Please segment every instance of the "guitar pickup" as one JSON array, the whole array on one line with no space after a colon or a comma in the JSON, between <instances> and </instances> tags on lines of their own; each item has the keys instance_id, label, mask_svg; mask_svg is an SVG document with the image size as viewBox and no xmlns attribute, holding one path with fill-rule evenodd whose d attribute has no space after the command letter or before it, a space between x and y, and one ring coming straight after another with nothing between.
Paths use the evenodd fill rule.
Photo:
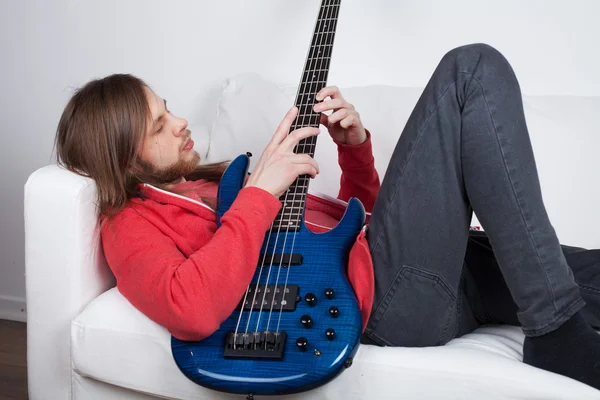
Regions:
<instances>
[{"instance_id":1,"label":"guitar pickup","mask_svg":"<svg viewBox=\"0 0 600 400\"><path fill-rule=\"evenodd\" d=\"M274 285L261 285L251 284L247 290L246 300L244 306L244 311L250 311L251 309L255 311L260 311L262 306L262 311L271 310L271 304L273 311L295 311L296 307L296 302L299 290L297 285L286 285L284 294L284 284ZM237 308L237 309L241 309L241 301Z\"/></svg>"},{"instance_id":2,"label":"guitar pickup","mask_svg":"<svg viewBox=\"0 0 600 400\"><path fill-rule=\"evenodd\" d=\"M294 266L302 265L303 261L303 258L301 254L261 254L259 260L262 260L262 267L269 266L278 266L287 267L291 265L296 265Z\"/></svg>"}]
</instances>

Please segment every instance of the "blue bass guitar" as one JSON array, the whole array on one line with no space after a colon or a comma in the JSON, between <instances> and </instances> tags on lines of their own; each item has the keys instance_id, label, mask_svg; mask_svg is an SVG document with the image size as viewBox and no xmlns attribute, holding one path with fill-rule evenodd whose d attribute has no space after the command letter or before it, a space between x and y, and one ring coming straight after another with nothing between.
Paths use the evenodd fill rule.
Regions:
<instances>
[{"instance_id":1,"label":"blue bass guitar","mask_svg":"<svg viewBox=\"0 0 600 400\"><path fill-rule=\"evenodd\" d=\"M174 358L181 371L189 378L198 384L215 390L252 396L283 394L305 391L328 382L349 366L358 347L362 328L361 315L355 295L346 277L345 268L349 251L365 221L365 211L359 199L351 198L341 222L329 232L318 234L310 232L304 225L304 214L309 176L300 176L281 197L282 208L265 237L256 271L248 288L238 307L213 335L201 341L182 341L173 337L171 345ZM319 114L312 110L315 95L326 83L341 0L323 0L296 99L299 113L290 131L306 126L319 126ZM230 207L244 184L249 160L245 154L234 159L225 172L219 185L217 213L220 219ZM299 141L294 152L314 155L316 136Z\"/></svg>"}]
</instances>

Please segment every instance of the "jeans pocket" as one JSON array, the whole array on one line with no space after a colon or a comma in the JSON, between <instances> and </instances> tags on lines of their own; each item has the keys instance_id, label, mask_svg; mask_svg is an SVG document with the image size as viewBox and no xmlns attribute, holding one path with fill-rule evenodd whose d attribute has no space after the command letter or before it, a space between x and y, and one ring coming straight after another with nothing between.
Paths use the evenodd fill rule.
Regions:
<instances>
[{"instance_id":1,"label":"jeans pocket","mask_svg":"<svg viewBox=\"0 0 600 400\"><path fill-rule=\"evenodd\" d=\"M436 274L409 266L403 265L392 282L384 298L375 311L367 328L367 334L383 344L390 346L420 347L441 345L452 339L456 322L456 296L442 278Z\"/></svg>"}]
</instances>

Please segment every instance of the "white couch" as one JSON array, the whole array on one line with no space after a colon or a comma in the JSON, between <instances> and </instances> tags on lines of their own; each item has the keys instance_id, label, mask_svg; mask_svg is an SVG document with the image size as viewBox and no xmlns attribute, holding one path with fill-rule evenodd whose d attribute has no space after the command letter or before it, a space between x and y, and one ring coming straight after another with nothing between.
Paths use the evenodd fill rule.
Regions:
<instances>
[{"instance_id":1,"label":"white couch","mask_svg":"<svg viewBox=\"0 0 600 400\"><path fill-rule=\"evenodd\" d=\"M98 240L94 182L50 164L32 173L25 186L25 209L29 395L32 400L103 399L218 399L241 398L211 391L196 385L181 374L171 356L168 332L148 319L128 303L115 287L115 280L107 266ZM570 379L530 367L521 362L523 335L518 327L487 326L438 348L384 348L361 346L352 367L332 382L311 392L285 397L291 399L579 399L600 399L600 392ZM600 213L596 208L600 192L595 182L600 171L595 155L600 143L596 114L600 108L600 98L526 97L525 105L547 206L562 243L587 247L600 247L600 235L595 235ZM209 134L198 138L197 150L208 160L224 158L249 150L257 155L293 99L293 87L280 87L249 74L225 82L216 117L210 124ZM372 132L377 167L382 177L394 144L420 92L413 88L368 87L344 89L342 93L357 106L365 124ZM323 172L313 185L318 190L335 196L338 187L334 148L325 136L321 136L316 156Z\"/></svg>"}]
</instances>

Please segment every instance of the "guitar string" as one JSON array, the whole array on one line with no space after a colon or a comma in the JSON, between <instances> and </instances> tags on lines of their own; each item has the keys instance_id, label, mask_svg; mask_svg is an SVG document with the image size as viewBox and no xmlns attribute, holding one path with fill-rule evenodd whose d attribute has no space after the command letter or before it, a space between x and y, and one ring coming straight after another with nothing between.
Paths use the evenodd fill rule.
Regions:
<instances>
[{"instance_id":1,"label":"guitar string","mask_svg":"<svg viewBox=\"0 0 600 400\"><path fill-rule=\"evenodd\" d=\"M290 227L293 223L290 218L285 230L285 234L281 253L282 255L278 268L278 271L274 287L275 289L269 310L269 317L267 321L267 325L265 331L269 331L270 323L274 304L274 300L281 270L283 263L283 254L285 254L286 245L288 240ZM305 113L300 112L302 107L302 97L299 97L300 101L299 108L299 113L290 131L291 132L304 124L298 121L300 120L304 121ZM328 0L324 0L320 8L315 28L316 33L318 32L319 20L322 18L324 5ZM282 219L280 222L280 227L282 226L285 214L285 205L287 205L288 197L292 190L288 189L284 201L284 208L282 214ZM310 66L315 60L309 56L313 51L309 47L307 63L307 72L311 70ZM282 298L283 298L288 287L285 287L282 293ZM293 201L296 202L296 192L293 195ZM316 43L316 36L312 38ZM298 93L302 92L299 86ZM290 263L291 261L291 252L290 254ZM295 181L299 182L299 178ZM257 325L257 331L258 329L258 323ZM302 152L304 152L303 148ZM279 231L278 236L279 238ZM295 233L294 238L295 240ZM262 315L262 308L261 313Z\"/></svg>"},{"instance_id":2,"label":"guitar string","mask_svg":"<svg viewBox=\"0 0 600 400\"><path fill-rule=\"evenodd\" d=\"M236 342L239 326L243 315L248 293L251 286L249 285L246 290L243 301L242 302L241 309L236 328L234 336L234 350L236 347ZM260 285L258 283L254 292L252 301L250 305L250 309L248 319L246 325L245 332L243 337L246 339L251 319L253 308L256 301L256 297L259 289L260 289ZM257 280L260 283L263 267L265 261L267 253L268 253L266 249L268 249L271 235L267 235L267 242L265 246L265 251L263 254L262 260L259 265L260 270L258 275ZM269 230L270 232L273 228L273 221Z\"/></svg>"},{"instance_id":3,"label":"guitar string","mask_svg":"<svg viewBox=\"0 0 600 400\"><path fill-rule=\"evenodd\" d=\"M285 213L285 205L287 205L288 197L290 193L290 189L288 187L284 200L284 206L281 213L281 218L279 222L271 259L263 293L263 297L261 301L260 309L258 314L255 332L255 335L258 335L260 325L260 321L262 316L265 300L274 261L277 250L277 244L278 244ZM283 262L283 256L285 253L285 246L287 239L290 225L288 224L286 228L286 232L284 242L279 268L280 269ZM298 125L299 114L296 118L295 122L288 133L296 129ZM323 0L318 16L321 15L322 11L323 5L327 0ZM277 282L274 287L273 299L274 299L276 294ZM311 49L309 49L307 57L310 58ZM265 330L268 331L268 324ZM257 286L261 286L259 281ZM318 24L319 17L317 17L317 22ZM296 197L294 193L294 202ZM285 292L281 294L284 296ZM273 303L272 299L271 307ZM266 346L266 340L265 342L265 348Z\"/></svg>"},{"instance_id":4,"label":"guitar string","mask_svg":"<svg viewBox=\"0 0 600 400\"><path fill-rule=\"evenodd\" d=\"M331 59L331 51L335 34L335 29L331 29L331 39L328 44L330 33L327 33L328 19L335 15L333 22L335 27L337 23L336 6L339 13L339 4L336 5L336 0L332 0L332 5L326 0L324 6L326 7L325 12L325 18L321 22L321 27L316 31L320 31L320 43L314 48L317 56L321 52L321 57L315 57L315 68L313 72L323 69L321 64L325 61L327 72L329 67L327 60ZM318 93L319 86L325 84L318 78L309 85L310 89L308 93L314 96ZM315 152L315 145L317 140L317 136L312 136L302 144L305 152L304 146L310 141L310 148ZM291 267L291 257L287 268L283 291L284 294L287 289ZM320 112L315 115L310 115L309 117L309 124L319 126ZM283 304L281 304L276 328L275 332L279 332L279 329L283 312ZM293 254L297 232L295 230L293 238L290 254ZM296 222L299 225L301 221L301 213ZM311 112L313 104L309 100L307 105L311 107ZM315 118L317 119L311 124L310 118ZM306 204L306 193L304 197ZM313 89L313 82L315 86ZM315 98L312 99L316 102ZM307 116L310 114L306 113ZM307 180L308 178L303 178Z\"/></svg>"}]
</instances>

